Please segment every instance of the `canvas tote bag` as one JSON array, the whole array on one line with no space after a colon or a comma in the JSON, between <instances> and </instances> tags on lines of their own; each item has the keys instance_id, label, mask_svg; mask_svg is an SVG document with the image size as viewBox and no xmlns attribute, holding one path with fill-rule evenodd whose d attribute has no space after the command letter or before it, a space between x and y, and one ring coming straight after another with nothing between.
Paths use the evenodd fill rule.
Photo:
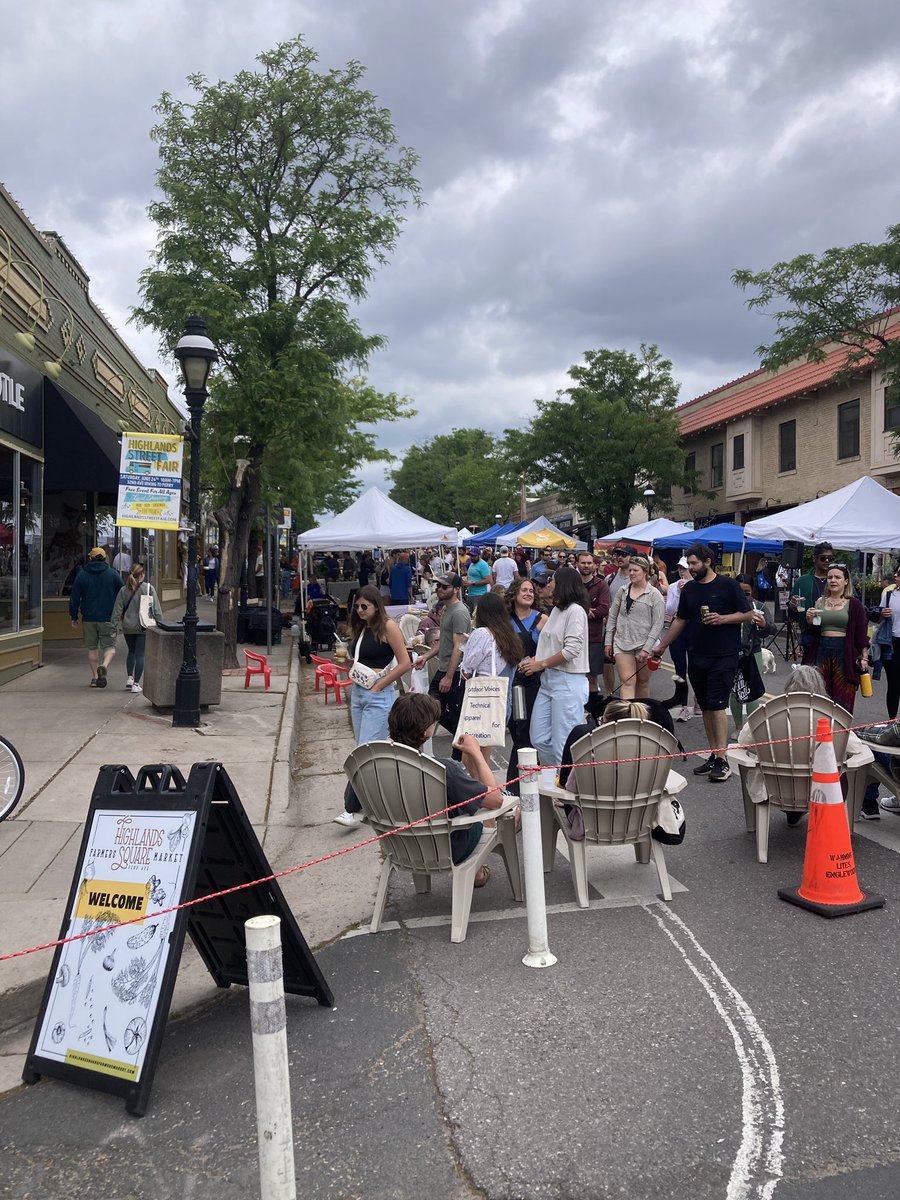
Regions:
<instances>
[{"instance_id":1,"label":"canvas tote bag","mask_svg":"<svg viewBox=\"0 0 900 1200\"><path fill-rule=\"evenodd\" d=\"M501 746L505 745L508 679L497 675L495 646L492 637L491 666L491 675L475 675L466 682L455 739L466 733L474 737L482 746Z\"/></svg>"}]
</instances>

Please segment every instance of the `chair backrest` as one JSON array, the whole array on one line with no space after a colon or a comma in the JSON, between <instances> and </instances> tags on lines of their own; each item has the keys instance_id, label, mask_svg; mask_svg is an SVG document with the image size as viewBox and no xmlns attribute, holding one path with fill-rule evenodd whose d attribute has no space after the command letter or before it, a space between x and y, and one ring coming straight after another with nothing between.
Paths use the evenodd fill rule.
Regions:
<instances>
[{"instance_id":1,"label":"chair backrest","mask_svg":"<svg viewBox=\"0 0 900 1200\"><path fill-rule=\"evenodd\" d=\"M372 741L355 749L345 761L344 768L352 787L373 830L381 834L444 809L447 805L446 768L435 760L409 747L388 741ZM432 872L452 869L449 817L443 815L382 840L382 844L396 865L415 872Z\"/></svg>"},{"instance_id":2,"label":"chair backrest","mask_svg":"<svg viewBox=\"0 0 900 1200\"><path fill-rule=\"evenodd\" d=\"M809 802L815 735L819 719L825 717L832 728L835 754L839 769L843 768L846 759L848 735L853 720L851 714L829 698L806 692L796 692L773 697L748 716L749 739L758 758L770 802L785 809L806 810Z\"/></svg>"},{"instance_id":3,"label":"chair backrest","mask_svg":"<svg viewBox=\"0 0 900 1200\"><path fill-rule=\"evenodd\" d=\"M259 664L264 667L267 665L267 659L264 655L248 651L244 648L243 652L248 663L253 662Z\"/></svg>"},{"instance_id":4,"label":"chair backrest","mask_svg":"<svg viewBox=\"0 0 900 1200\"><path fill-rule=\"evenodd\" d=\"M679 752L675 736L653 722L628 718L598 727L572 745L573 764L592 763L588 766L573 765L573 773L578 801L583 813L586 840L602 844L625 844L645 837L649 832L658 802L665 792L666 780L674 758Z\"/></svg>"},{"instance_id":5,"label":"chair backrest","mask_svg":"<svg viewBox=\"0 0 900 1200\"><path fill-rule=\"evenodd\" d=\"M405 643L410 644L415 636L422 619L422 615L407 613L399 618L398 624Z\"/></svg>"}]
</instances>

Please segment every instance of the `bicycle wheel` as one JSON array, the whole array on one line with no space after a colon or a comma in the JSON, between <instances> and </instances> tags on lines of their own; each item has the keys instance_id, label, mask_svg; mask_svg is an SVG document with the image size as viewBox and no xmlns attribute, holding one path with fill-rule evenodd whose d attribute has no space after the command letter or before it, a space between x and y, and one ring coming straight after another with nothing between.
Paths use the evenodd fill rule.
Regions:
<instances>
[{"instance_id":1,"label":"bicycle wheel","mask_svg":"<svg viewBox=\"0 0 900 1200\"><path fill-rule=\"evenodd\" d=\"M15 748L5 739L0 736L0 821L6 818L13 810L19 801L24 790L25 774L21 758Z\"/></svg>"}]
</instances>

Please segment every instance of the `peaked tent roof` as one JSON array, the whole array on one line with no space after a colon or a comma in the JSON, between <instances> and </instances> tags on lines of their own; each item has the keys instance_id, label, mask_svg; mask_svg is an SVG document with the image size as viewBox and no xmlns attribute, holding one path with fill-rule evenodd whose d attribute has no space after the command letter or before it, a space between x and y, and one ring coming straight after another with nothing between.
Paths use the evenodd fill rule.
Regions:
<instances>
[{"instance_id":1,"label":"peaked tent roof","mask_svg":"<svg viewBox=\"0 0 900 1200\"><path fill-rule=\"evenodd\" d=\"M361 550L376 547L413 547L457 544L456 528L443 526L427 521L394 502L377 487L373 487L357 499L342 513L321 525L299 535L298 542L303 549L334 549Z\"/></svg>"},{"instance_id":2,"label":"peaked tent roof","mask_svg":"<svg viewBox=\"0 0 900 1200\"><path fill-rule=\"evenodd\" d=\"M564 531L555 526L545 516L539 516L529 523L515 529L504 535L500 535L495 539L497 545L514 546L521 544L520 538L525 535L537 533L546 530L562 539L567 539L575 541L575 549L587 549L586 543L573 538Z\"/></svg>"},{"instance_id":3,"label":"peaked tent roof","mask_svg":"<svg viewBox=\"0 0 900 1200\"><path fill-rule=\"evenodd\" d=\"M864 476L853 483L834 492L793 508L748 522L745 528L748 537L776 538L813 544L820 541L829 541L835 548L847 550L882 551L900 547L900 498L870 477Z\"/></svg>"},{"instance_id":4,"label":"peaked tent roof","mask_svg":"<svg viewBox=\"0 0 900 1200\"><path fill-rule=\"evenodd\" d=\"M663 537L694 532L688 526L663 518L658 518L644 522L608 534L596 540L603 542L639 542L643 544L650 544Z\"/></svg>"},{"instance_id":5,"label":"peaked tent roof","mask_svg":"<svg viewBox=\"0 0 900 1200\"><path fill-rule=\"evenodd\" d=\"M503 527L501 523L496 522L483 531L476 533L465 539L466 544L488 542L492 539L493 535L499 532Z\"/></svg>"},{"instance_id":6,"label":"peaked tent roof","mask_svg":"<svg viewBox=\"0 0 900 1200\"><path fill-rule=\"evenodd\" d=\"M522 531L528 522L510 522L490 529L466 539L466 545L479 545L496 543L497 539L515 531Z\"/></svg>"},{"instance_id":7,"label":"peaked tent roof","mask_svg":"<svg viewBox=\"0 0 900 1200\"><path fill-rule=\"evenodd\" d=\"M725 552L739 552L743 548L752 553L779 553L782 549L782 540L747 538L745 528L738 525L727 523L720 523L715 525L694 530L687 533L654 539L654 548L671 549L685 548L693 542L719 543Z\"/></svg>"}]
</instances>

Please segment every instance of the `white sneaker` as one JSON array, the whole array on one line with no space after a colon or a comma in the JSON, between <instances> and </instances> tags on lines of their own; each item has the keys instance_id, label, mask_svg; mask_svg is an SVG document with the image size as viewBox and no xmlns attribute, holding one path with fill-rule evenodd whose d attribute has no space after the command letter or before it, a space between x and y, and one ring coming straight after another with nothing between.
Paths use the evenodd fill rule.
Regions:
<instances>
[{"instance_id":1,"label":"white sneaker","mask_svg":"<svg viewBox=\"0 0 900 1200\"><path fill-rule=\"evenodd\" d=\"M332 822L342 826L351 828L362 824L364 819L362 812L354 813L344 811L334 818Z\"/></svg>"},{"instance_id":2,"label":"white sneaker","mask_svg":"<svg viewBox=\"0 0 900 1200\"><path fill-rule=\"evenodd\" d=\"M125 686L128 691L132 690L134 682L133 676L129 676L126 681L126 685Z\"/></svg>"},{"instance_id":3,"label":"white sneaker","mask_svg":"<svg viewBox=\"0 0 900 1200\"><path fill-rule=\"evenodd\" d=\"M694 716L694 712L691 706L684 706L676 717L675 720L679 722L687 722Z\"/></svg>"},{"instance_id":4,"label":"white sneaker","mask_svg":"<svg viewBox=\"0 0 900 1200\"><path fill-rule=\"evenodd\" d=\"M132 685L131 690L133 694L142 694L142 686L137 683Z\"/></svg>"},{"instance_id":5,"label":"white sneaker","mask_svg":"<svg viewBox=\"0 0 900 1200\"><path fill-rule=\"evenodd\" d=\"M702 710L700 706L695 701L692 711L694 716L702 716Z\"/></svg>"}]
</instances>

